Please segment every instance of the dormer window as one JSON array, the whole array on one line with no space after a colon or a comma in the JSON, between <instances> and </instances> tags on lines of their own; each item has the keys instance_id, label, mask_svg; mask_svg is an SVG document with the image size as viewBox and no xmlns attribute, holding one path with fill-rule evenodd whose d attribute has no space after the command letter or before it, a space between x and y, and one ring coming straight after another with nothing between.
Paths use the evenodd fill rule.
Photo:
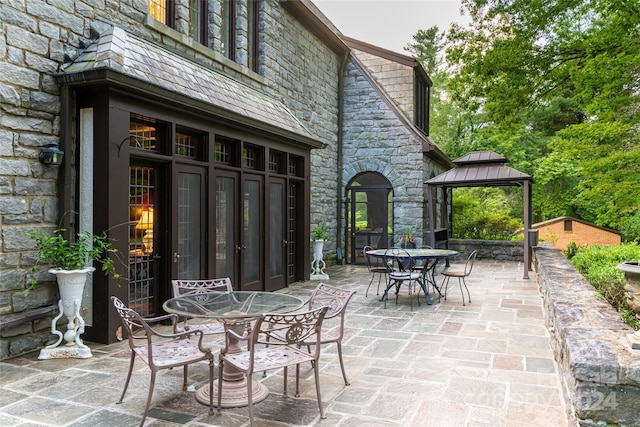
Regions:
<instances>
[{"instance_id":1,"label":"dormer window","mask_svg":"<svg viewBox=\"0 0 640 427\"><path fill-rule=\"evenodd\" d=\"M427 135L429 135L429 114L430 92L430 86L428 78L424 72L419 72L422 70L417 68L414 72L414 123L417 128L421 130Z\"/></svg>"}]
</instances>

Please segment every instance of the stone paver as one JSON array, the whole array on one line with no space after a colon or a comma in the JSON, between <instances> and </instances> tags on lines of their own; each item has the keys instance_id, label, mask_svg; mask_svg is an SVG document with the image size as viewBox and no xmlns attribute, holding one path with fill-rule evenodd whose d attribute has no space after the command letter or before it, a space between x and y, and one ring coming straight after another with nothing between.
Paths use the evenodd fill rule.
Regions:
<instances>
[{"instance_id":1,"label":"stone paver","mask_svg":"<svg viewBox=\"0 0 640 427\"><path fill-rule=\"evenodd\" d=\"M324 347L320 365L322 394L327 419L319 420L312 369L302 368L301 398L283 397L283 378L281 370L255 376L269 387L270 397L255 406L256 426L294 425L299 426L543 426L568 426L559 373L549 345L549 335L544 325L534 271L523 281L521 263L478 260L468 281L472 303L464 307L455 281L447 300L428 305L415 306L411 313L405 287L397 305L392 297L385 310L373 292L364 298L370 275L362 266L339 266L328 268L329 284L358 290L348 308L344 354L349 386L343 384L335 345ZM148 389L149 371L138 360L124 403L116 405L126 375L129 349L124 342L106 346L88 343L95 357L89 359L66 359L38 361L36 353L0 362L0 425L7 426L133 426L138 425ZM206 407L196 402L192 391L181 391L182 369L161 372L156 382L156 389L146 425L167 426L248 426L247 408L223 409L221 415L209 415ZM190 368L190 381L196 388L207 383L207 364L196 364ZM293 285L282 291L306 297L317 283L311 281ZM289 389L295 387L291 373Z\"/></svg>"}]
</instances>

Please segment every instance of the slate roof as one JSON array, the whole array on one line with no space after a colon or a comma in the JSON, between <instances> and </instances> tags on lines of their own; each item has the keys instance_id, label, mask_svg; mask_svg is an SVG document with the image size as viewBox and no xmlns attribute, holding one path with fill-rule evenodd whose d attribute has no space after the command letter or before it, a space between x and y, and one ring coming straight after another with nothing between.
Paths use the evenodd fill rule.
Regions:
<instances>
[{"instance_id":1,"label":"slate roof","mask_svg":"<svg viewBox=\"0 0 640 427\"><path fill-rule=\"evenodd\" d=\"M306 138L315 138L282 102L201 64L180 56L158 44L146 40L118 27L112 26L90 45L71 63L65 65L59 77L67 77L71 81L74 74L80 74L101 69L113 70L119 73L216 107L220 110L227 112L226 117L242 117L265 123L273 127L291 132Z\"/></svg>"},{"instance_id":2,"label":"slate roof","mask_svg":"<svg viewBox=\"0 0 640 427\"><path fill-rule=\"evenodd\" d=\"M517 185L527 180L532 182L532 177L517 170L505 165L507 159L492 151L481 151L470 153L453 161L458 166L426 181L426 184L436 186L462 187L485 186L506 186Z\"/></svg>"}]
</instances>

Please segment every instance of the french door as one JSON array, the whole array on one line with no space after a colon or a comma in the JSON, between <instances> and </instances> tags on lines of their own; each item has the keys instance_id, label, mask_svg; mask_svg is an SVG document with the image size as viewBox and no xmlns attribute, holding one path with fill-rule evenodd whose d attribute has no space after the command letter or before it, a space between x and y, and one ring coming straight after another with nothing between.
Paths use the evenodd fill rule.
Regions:
<instances>
[{"instance_id":1,"label":"french door","mask_svg":"<svg viewBox=\"0 0 640 427\"><path fill-rule=\"evenodd\" d=\"M215 177L215 241L214 248L216 277L230 277L235 289L240 290L262 290L271 291L283 288L298 275L299 255L295 253L295 241L299 234L296 226L301 223L295 216L298 211L296 201L300 198L291 194L291 190L298 192L299 185L288 185L285 179L269 178L265 187L265 180L262 175L243 174L241 179L239 172L217 171Z\"/></svg>"},{"instance_id":2,"label":"french door","mask_svg":"<svg viewBox=\"0 0 640 427\"><path fill-rule=\"evenodd\" d=\"M268 184L268 225L267 254L266 258L268 261L265 287L267 291L272 291L280 289L286 286L287 272L287 249L288 245L287 220L287 213L286 180L277 178L270 178Z\"/></svg>"},{"instance_id":3,"label":"french door","mask_svg":"<svg viewBox=\"0 0 640 427\"><path fill-rule=\"evenodd\" d=\"M180 165L176 165L174 170L173 189L172 220L172 268L171 277L179 279L207 279L207 253L205 245L207 233L206 223L206 169L202 167Z\"/></svg>"},{"instance_id":4,"label":"french door","mask_svg":"<svg viewBox=\"0 0 640 427\"><path fill-rule=\"evenodd\" d=\"M264 290L264 268L263 270L265 236L263 220L264 198L263 193L264 179L262 175L244 174L242 181L242 209L240 217L242 221L241 227L240 244L237 248L238 258L240 265L240 279L242 290Z\"/></svg>"}]
</instances>

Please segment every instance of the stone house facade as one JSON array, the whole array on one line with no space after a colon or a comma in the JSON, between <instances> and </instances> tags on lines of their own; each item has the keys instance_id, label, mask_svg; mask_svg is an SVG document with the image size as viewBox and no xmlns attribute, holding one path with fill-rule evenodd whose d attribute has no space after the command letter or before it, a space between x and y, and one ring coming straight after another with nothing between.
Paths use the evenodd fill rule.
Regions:
<instances>
[{"instance_id":1,"label":"stone house facade","mask_svg":"<svg viewBox=\"0 0 640 427\"><path fill-rule=\"evenodd\" d=\"M121 267L125 281L93 274L85 290L82 313L87 323L86 340L113 343L119 322L107 299L114 294L144 315L159 314L163 301L170 296L170 278L230 276L237 290L275 290L310 277L309 231L315 225L326 221L333 237L326 243L326 258L358 262L357 245L350 225L349 188L363 187L385 192L385 205L371 204L371 209L386 213L385 234L392 240L395 229L407 226L425 229L424 180L451 167L451 162L428 137L428 77L413 59L346 38L307 0L218 1L212 0L78 2L74 0L47 2L0 3L0 238L0 359L42 347L50 338L49 329L58 298L55 278L42 267L31 273L37 259L34 244L26 235L27 230L65 228L71 236L82 230L106 231L129 264ZM45 165L37 160L44 147L53 142L65 153L61 166ZM23 291L32 276L40 283L26 298Z\"/></svg>"}]
</instances>

